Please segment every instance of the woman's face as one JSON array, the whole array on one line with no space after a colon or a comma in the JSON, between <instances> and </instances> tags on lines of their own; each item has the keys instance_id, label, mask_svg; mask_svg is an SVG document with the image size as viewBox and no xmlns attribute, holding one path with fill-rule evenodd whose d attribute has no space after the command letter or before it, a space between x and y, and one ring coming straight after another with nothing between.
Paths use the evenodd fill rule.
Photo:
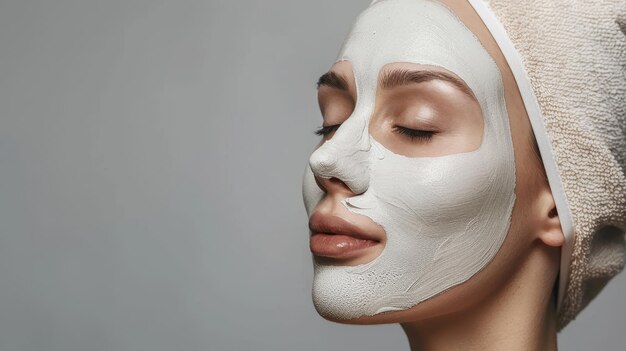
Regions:
<instances>
[{"instance_id":1,"label":"woman's face","mask_svg":"<svg viewBox=\"0 0 626 351\"><path fill-rule=\"evenodd\" d=\"M540 166L532 153L529 125L514 81L497 47L467 3L420 0L386 0L373 5L360 16L344 45L338 61L319 81L318 97L323 120L320 144L311 156L303 182L303 193L311 231L310 245L314 258L313 298L317 311L327 319L360 323L398 322L445 313L471 305L502 284L530 247L533 215L533 187L540 185Z\"/></svg>"}]
</instances>

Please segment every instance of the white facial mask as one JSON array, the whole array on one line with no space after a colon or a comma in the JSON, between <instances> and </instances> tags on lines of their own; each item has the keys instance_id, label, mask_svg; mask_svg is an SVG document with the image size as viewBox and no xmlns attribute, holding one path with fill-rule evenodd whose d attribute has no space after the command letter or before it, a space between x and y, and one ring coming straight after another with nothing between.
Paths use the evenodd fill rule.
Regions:
<instances>
[{"instance_id":1,"label":"white facial mask","mask_svg":"<svg viewBox=\"0 0 626 351\"><path fill-rule=\"evenodd\" d=\"M352 63L357 87L357 102L352 114L329 139L312 154L303 181L303 195L309 216L324 194L314 181L313 172L324 178L335 177L344 181L357 195L342 201L349 211L369 217L385 229L388 241L381 254L371 262L357 266L331 266L314 264L313 297L317 310L323 315L339 319L349 319L391 311L404 310L467 280L487 265L498 251L508 231L514 201L515 171L513 148L500 73L496 64L471 31L445 6L430 0L385 0L374 3L359 17L340 54L338 61L347 60ZM368 132L368 124L374 108L378 74L384 64L403 62L440 66L460 76L474 92L484 115L484 132L481 146L475 151L437 157L407 157L393 153L375 140Z\"/></svg>"}]
</instances>

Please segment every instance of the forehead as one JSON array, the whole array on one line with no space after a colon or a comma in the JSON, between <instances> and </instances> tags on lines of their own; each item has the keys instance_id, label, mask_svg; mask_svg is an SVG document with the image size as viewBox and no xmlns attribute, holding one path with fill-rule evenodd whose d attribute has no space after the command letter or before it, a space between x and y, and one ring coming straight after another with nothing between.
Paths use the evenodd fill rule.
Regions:
<instances>
[{"instance_id":1,"label":"forehead","mask_svg":"<svg viewBox=\"0 0 626 351\"><path fill-rule=\"evenodd\" d=\"M462 78L474 90L481 80L490 79L489 75L499 75L497 67L490 56L475 36L452 11L438 2L430 0L385 0L373 4L359 16L338 57L338 61L346 60L352 62L356 80L375 79L382 67L388 63L403 62L440 66L453 72Z\"/></svg>"}]
</instances>

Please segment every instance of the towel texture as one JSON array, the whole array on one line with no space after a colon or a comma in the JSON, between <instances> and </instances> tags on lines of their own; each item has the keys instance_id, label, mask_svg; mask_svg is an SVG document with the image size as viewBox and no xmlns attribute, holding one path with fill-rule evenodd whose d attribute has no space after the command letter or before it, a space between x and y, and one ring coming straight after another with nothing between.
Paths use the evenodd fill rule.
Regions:
<instances>
[{"instance_id":1,"label":"towel texture","mask_svg":"<svg viewBox=\"0 0 626 351\"><path fill-rule=\"evenodd\" d=\"M504 27L513 45L520 55L543 116L543 121L552 154L570 211L574 234L571 256L563 257L570 264L562 302L558 312L558 329L562 329L596 296L609 280L623 269L625 252L624 231L626 227L626 3L622 0L484 0Z\"/></svg>"}]
</instances>

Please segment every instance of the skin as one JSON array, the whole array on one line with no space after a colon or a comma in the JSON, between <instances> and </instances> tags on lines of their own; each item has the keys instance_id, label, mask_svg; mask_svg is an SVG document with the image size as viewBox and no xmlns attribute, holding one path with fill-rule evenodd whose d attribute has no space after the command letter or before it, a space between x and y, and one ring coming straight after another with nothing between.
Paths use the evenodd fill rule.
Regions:
<instances>
[{"instance_id":1,"label":"skin","mask_svg":"<svg viewBox=\"0 0 626 351\"><path fill-rule=\"evenodd\" d=\"M514 78L499 48L478 16L466 1L439 1L449 7L478 38L499 67L502 77L514 148L516 171L515 203L509 231L501 248L490 264L470 279L407 310L348 320L334 320L327 316L322 316L339 323L363 324L399 323L405 332L412 350L557 350L556 333L556 311L554 289L559 268L560 251L564 238L550 189L532 141L532 129ZM411 157L424 156L439 156L475 150L480 145L484 128L480 107L470 94L448 81L437 79L391 87L380 86L384 77L394 71L439 71L454 76L453 72L440 68L410 63L394 63L384 66L380 73L374 112L370 121L369 132L375 139L393 152ZM345 82L344 88L322 82L317 92L324 126L330 128L319 144L333 136L332 126L339 125L350 116L356 100L354 76L350 62L337 62L329 70ZM314 210L339 216L373 233L384 235L384 230L370 219L350 212L341 205L341 200L354 195L340 179L327 179L316 177L316 182L327 194ZM376 248L359 257L343 260L313 257L324 264L355 265L369 262L381 253L385 243L384 239ZM398 132L398 127L421 131L420 136L411 138L405 133Z\"/></svg>"}]
</instances>

